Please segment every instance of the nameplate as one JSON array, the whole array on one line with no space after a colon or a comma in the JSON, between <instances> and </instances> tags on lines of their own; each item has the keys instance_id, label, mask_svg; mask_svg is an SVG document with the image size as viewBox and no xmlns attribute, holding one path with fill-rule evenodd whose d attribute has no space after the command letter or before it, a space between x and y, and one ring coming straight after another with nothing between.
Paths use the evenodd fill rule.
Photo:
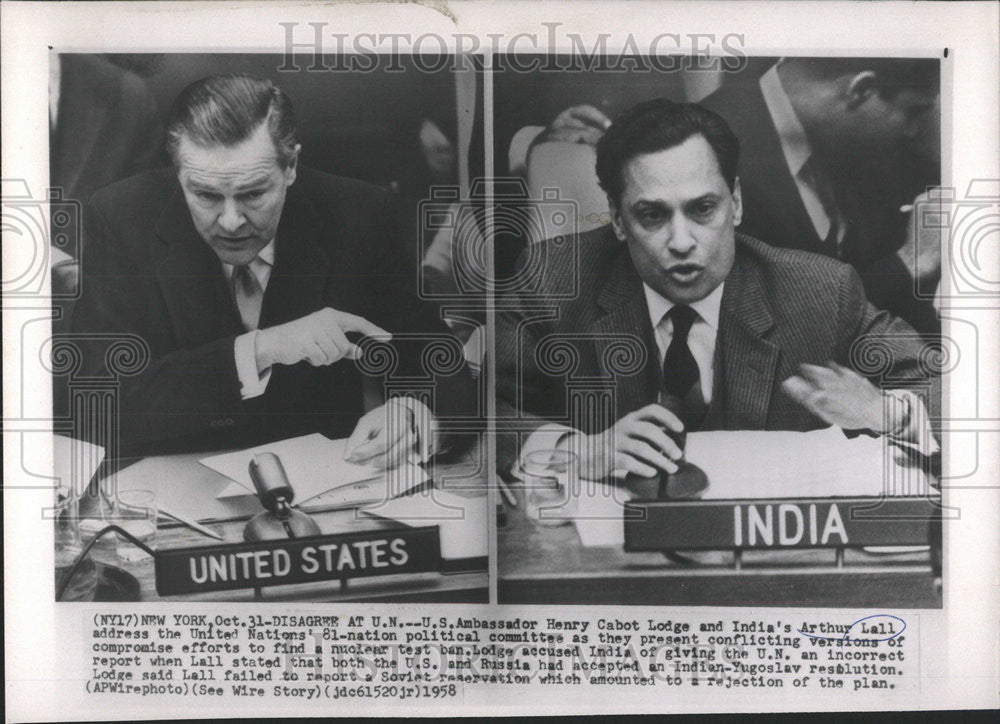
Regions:
<instances>
[{"instance_id":1,"label":"nameplate","mask_svg":"<svg viewBox=\"0 0 1000 724\"><path fill-rule=\"evenodd\" d=\"M438 570L441 562L439 530L437 526L318 536L306 538L157 551L155 558L155 579L157 592L160 596L333 580Z\"/></svg>"},{"instance_id":2,"label":"nameplate","mask_svg":"<svg viewBox=\"0 0 1000 724\"><path fill-rule=\"evenodd\" d=\"M928 545L930 541L930 525L941 510L930 500L922 497L774 499L702 501L635 500L624 505L625 551L819 548L900 545Z\"/></svg>"}]
</instances>

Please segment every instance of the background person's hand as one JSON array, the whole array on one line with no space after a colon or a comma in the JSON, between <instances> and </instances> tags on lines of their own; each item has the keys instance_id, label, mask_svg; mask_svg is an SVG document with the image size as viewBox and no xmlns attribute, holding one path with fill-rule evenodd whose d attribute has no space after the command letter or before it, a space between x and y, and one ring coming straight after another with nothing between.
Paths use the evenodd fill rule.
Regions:
<instances>
[{"instance_id":1,"label":"background person's hand","mask_svg":"<svg viewBox=\"0 0 1000 724\"><path fill-rule=\"evenodd\" d=\"M782 388L790 397L827 423L849 430L871 430L880 434L894 427L885 419L882 393L866 379L852 370L830 361L826 367L806 364L799 365L800 375L788 378L782 384Z\"/></svg>"},{"instance_id":2,"label":"background person's hand","mask_svg":"<svg viewBox=\"0 0 1000 724\"><path fill-rule=\"evenodd\" d=\"M598 434L577 436L571 443L571 448L577 456L580 476L586 479L603 479L616 470L622 470L645 477L651 477L661 470L671 474L679 469L676 462L684 453L677 444L664 430L668 429L678 433L683 432L683 423L671 412L659 404L650 404L621 418L610 428Z\"/></svg>"},{"instance_id":3,"label":"background person's hand","mask_svg":"<svg viewBox=\"0 0 1000 724\"><path fill-rule=\"evenodd\" d=\"M588 105L579 105L567 109L560 113L536 139L532 145L549 142L560 142L585 144L595 146L611 124L611 120L603 113L595 107Z\"/></svg>"},{"instance_id":4,"label":"background person's hand","mask_svg":"<svg viewBox=\"0 0 1000 724\"><path fill-rule=\"evenodd\" d=\"M346 444L344 456L348 462L371 465L381 469L389 469L397 467L405 462L416 449L419 442L419 436L412 411L406 405L389 402L365 414L359 421Z\"/></svg>"},{"instance_id":5,"label":"background person's hand","mask_svg":"<svg viewBox=\"0 0 1000 724\"><path fill-rule=\"evenodd\" d=\"M945 205L949 203L949 199L941 200L941 189L932 189L917 196L914 200L908 222L904 244L896 253L909 272L912 278L926 285L932 284L940 279L943 247L947 242L947 227L944 213Z\"/></svg>"},{"instance_id":6,"label":"background person's hand","mask_svg":"<svg viewBox=\"0 0 1000 724\"><path fill-rule=\"evenodd\" d=\"M384 341L391 339L391 334L361 317L327 307L318 311L284 324L259 330L255 348L258 370L262 372L275 364L292 365L305 360L314 366L326 366L345 358L356 359L360 350L346 338L346 333L355 332Z\"/></svg>"}]
</instances>

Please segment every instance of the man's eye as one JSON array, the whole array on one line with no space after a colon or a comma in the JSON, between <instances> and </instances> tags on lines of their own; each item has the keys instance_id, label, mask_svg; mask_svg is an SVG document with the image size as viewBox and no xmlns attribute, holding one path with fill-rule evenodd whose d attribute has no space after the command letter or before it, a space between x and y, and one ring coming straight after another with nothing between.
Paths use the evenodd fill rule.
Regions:
<instances>
[{"instance_id":1,"label":"man's eye","mask_svg":"<svg viewBox=\"0 0 1000 724\"><path fill-rule=\"evenodd\" d=\"M218 195L210 192L204 191L196 191L195 194L199 199L208 202L213 202L219 199Z\"/></svg>"},{"instance_id":2,"label":"man's eye","mask_svg":"<svg viewBox=\"0 0 1000 724\"><path fill-rule=\"evenodd\" d=\"M242 194L243 198L250 201L257 200L263 197L265 192L262 190L252 190L254 191L249 191Z\"/></svg>"},{"instance_id":3,"label":"man's eye","mask_svg":"<svg viewBox=\"0 0 1000 724\"><path fill-rule=\"evenodd\" d=\"M695 205L694 209L695 216L703 217L711 215L717 207L714 202L706 202Z\"/></svg>"},{"instance_id":4,"label":"man's eye","mask_svg":"<svg viewBox=\"0 0 1000 724\"><path fill-rule=\"evenodd\" d=\"M653 209L647 209L639 212L640 221L647 224L659 222L663 219L663 215L660 211Z\"/></svg>"}]
</instances>

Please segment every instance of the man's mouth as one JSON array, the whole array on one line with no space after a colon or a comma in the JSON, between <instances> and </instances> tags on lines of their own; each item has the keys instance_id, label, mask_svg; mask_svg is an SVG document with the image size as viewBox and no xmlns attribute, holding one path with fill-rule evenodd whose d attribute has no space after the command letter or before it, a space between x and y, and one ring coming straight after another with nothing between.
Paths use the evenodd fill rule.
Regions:
<instances>
[{"instance_id":1,"label":"man's mouth","mask_svg":"<svg viewBox=\"0 0 1000 724\"><path fill-rule=\"evenodd\" d=\"M250 239L250 235L246 235L242 236L217 236L216 238L224 243L224 244L232 246L239 246L245 244Z\"/></svg>"},{"instance_id":2,"label":"man's mouth","mask_svg":"<svg viewBox=\"0 0 1000 724\"><path fill-rule=\"evenodd\" d=\"M689 283L695 280L705 268L701 265L692 263L683 263L674 265L666 269L665 273L679 283Z\"/></svg>"}]
</instances>

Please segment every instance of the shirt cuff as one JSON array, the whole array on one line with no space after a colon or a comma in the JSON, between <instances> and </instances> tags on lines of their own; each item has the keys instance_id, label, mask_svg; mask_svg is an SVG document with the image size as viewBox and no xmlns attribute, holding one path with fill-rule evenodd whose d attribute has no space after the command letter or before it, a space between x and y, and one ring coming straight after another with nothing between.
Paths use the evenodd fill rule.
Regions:
<instances>
[{"instance_id":1,"label":"shirt cuff","mask_svg":"<svg viewBox=\"0 0 1000 724\"><path fill-rule=\"evenodd\" d=\"M234 353L237 373L241 388L241 399L246 400L261 396L266 390L271 374L271 368L266 369L263 373L258 374L256 356L256 340L259 330L253 330L236 337L234 345Z\"/></svg>"},{"instance_id":2,"label":"shirt cuff","mask_svg":"<svg viewBox=\"0 0 1000 724\"><path fill-rule=\"evenodd\" d=\"M426 405L413 397L405 396L391 397L386 404L397 404L409 410L412 416L413 428L417 438L412 457L412 462L423 463L438 451L438 439L435 420L432 413Z\"/></svg>"},{"instance_id":3,"label":"shirt cuff","mask_svg":"<svg viewBox=\"0 0 1000 724\"><path fill-rule=\"evenodd\" d=\"M55 246L50 246L50 268L53 268L63 263L76 261L73 257L64 251Z\"/></svg>"},{"instance_id":4,"label":"shirt cuff","mask_svg":"<svg viewBox=\"0 0 1000 724\"><path fill-rule=\"evenodd\" d=\"M909 411L888 436L894 442L912 449L926 456L933 455L940 451L940 447L933 434L930 422L930 417L922 399L912 391L904 390L884 390L884 394L892 398L897 404L890 403L891 407L900 408Z\"/></svg>"}]
</instances>

